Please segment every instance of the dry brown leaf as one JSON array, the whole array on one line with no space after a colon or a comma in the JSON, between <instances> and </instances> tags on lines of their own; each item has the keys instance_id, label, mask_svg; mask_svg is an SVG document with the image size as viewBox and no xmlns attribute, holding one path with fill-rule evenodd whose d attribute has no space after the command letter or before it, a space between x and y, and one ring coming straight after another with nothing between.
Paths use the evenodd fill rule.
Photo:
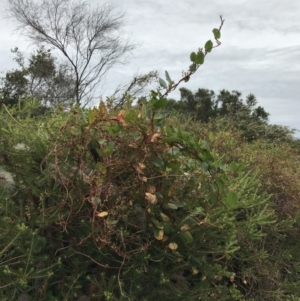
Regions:
<instances>
[{"instance_id":1,"label":"dry brown leaf","mask_svg":"<svg viewBox=\"0 0 300 301\"><path fill-rule=\"evenodd\" d=\"M198 223L198 225L204 224L208 222L208 218L206 216L203 220Z\"/></svg>"},{"instance_id":2,"label":"dry brown leaf","mask_svg":"<svg viewBox=\"0 0 300 301\"><path fill-rule=\"evenodd\" d=\"M143 170L144 169L146 168L146 165L142 163L138 163L139 168Z\"/></svg>"},{"instance_id":3,"label":"dry brown leaf","mask_svg":"<svg viewBox=\"0 0 300 301\"><path fill-rule=\"evenodd\" d=\"M158 240L163 240L164 235L164 231L163 230L159 230L157 235L154 237Z\"/></svg>"},{"instance_id":4,"label":"dry brown leaf","mask_svg":"<svg viewBox=\"0 0 300 301\"><path fill-rule=\"evenodd\" d=\"M124 118L126 113L124 110L121 110L118 114L117 116L120 118Z\"/></svg>"},{"instance_id":5,"label":"dry brown leaf","mask_svg":"<svg viewBox=\"0 0 300 301\"><path fill-rule=\"evenodd\" d=\"M172 250L176 250L178 247L178 246L175 242L171 242L170 244L169 242L168 248Z\"/></svg>"},{"instance_id":6,"label":"dry brown leaf","mask_svg":"<svg viewBox=\"0 0 300 301\"><path fill-rule=\"evenodd\" d=\"M108 116L108 113L104 102L101 100L99 106L99 113L100 117L105 118Z\"/></svg>"},{"instance_id":7,"label":"dry brown leaf","mask_svg":"<svg viewBox=\"0 0 300 301\"><path fill-rule=\"evenodd\" d=\"M160 214L163 222L169 222L170 220L170 218L168 216L161 212Z\"/></svg>"},{"instance_id":8,"label":"dry brown leaf","mask_svg":"<svg viewBox=\"0 0 300 301\"><path fill-rule=\"evenodd\" d=\"M157 138L161 136L161 132L157 132L153 134L150 141L153 143L157 142Z\"/></svg>"},{"instance_id":9,"label":"dry brown leaf","mask_svg":"<svg viewBox=\"0 0 300 301\"><path fill-rule=\"evenodd\" d=\"M152 194L156 191L156 187L153 185L149 185L147 188L147 192L152 193Z\"/></svg>"},{"instance_id":10,"label":"dry brown leaf","mask_svg":"<svg viewBox=\"0 0 300 301\"><path fill-rule=\"evenodd\" d=\"M181 227L181 231L188 231L190 229L189 225L185 224L182 226Z\"/></svg>"},{"instance_id":11,"label":"dry brown leaf","mask_svg":"<svg viewBox=\"0 0 300 301\"><path fill-rule=\"evenodd\" d=\"M171 186L168 191L168 196L172 197L171 196L173 195L174 187Z\"/></svg>"},{"instance_id":12,"label":"dry brown leaf","mask_svg":"<svg viewBox=\"0 0 300 301\"><path fill-rule=\"evenodd\" d=\"M162 241L163 243L167 241L169 238L168 236L164 234Z\"/></svg>"},{"instance_id":13,"label":"dry brown leaf","mask_svg":"<svg viewBox=\"0 0 300 301\"><path fill-rule=\"evenodd\" d=\"M233 282L235 281L235 274L233 273L230 277L230 281Z\"/></svg>"},{"instance_id":14,"label":"dry brown leaf","mask_svg":"<svg viewBox=\"0 0 300 301\"><path fill-rule=\"evenodd\" d=\"M127 125L125 119L121 117L118 117L118 121L123 125L121 126L126 126Z\"/></svg>"},{"instance_id":15,"label":"dry brown leaf","mask_svg":"<svg viewBox=\"0 0 300 301\"><path fill-rule=\"evenodd\" d=\"M143 171L138 164L134 166L135 170L140 174L143 174Z\"/></svg>"},{"instance_id":16,"label":"dry brown leaf","mask_svg":"<svg viewBox=\"0 0 300 301\"><path fill-rule=\"evenodd\" d=\"M124 126L126 126L125 116L125 112L126 111L122 110L118 113L118 115L112 118L111 119L115 121L117 121L123 125Z\"/></svg>"},{"instance_id":17,"label":"dry brown leaf","mask_svg":"<svg viewBox=\"0 0 300 301\"><path fill-rule=\"evenodd\" d=\"M141 177L141 179L143 182L147 182L147 177Z\"/></svg>"},{"instance_id":18,"label":"dry brown leaf","mask_svg":"<svg viewBox=\"0 0 300 301\"><path fill-rule=\"evenodd\" d=\"M96 215L99 217L104 217L108 215L108 212L104 211L99 213Z\"/></svg>"},{"instance_id":19,"label":"dry brown leaf","mask_svg":"<svg viewBox=\"0 0 300 301\"><path fill-rule=\"evenodd\" d=\"M157 202L157 196L148 192L147 193L146 191L145 196L146 201L147 201L151 204L156 204Z\"/></svg>"}]
</instances>

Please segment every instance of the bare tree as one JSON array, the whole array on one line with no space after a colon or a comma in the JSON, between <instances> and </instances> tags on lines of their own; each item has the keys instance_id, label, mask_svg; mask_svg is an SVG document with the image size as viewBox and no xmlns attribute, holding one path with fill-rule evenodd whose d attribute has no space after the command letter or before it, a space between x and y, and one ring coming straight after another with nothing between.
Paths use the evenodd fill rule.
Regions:
<instances>
[{"instance_id":1,"label":"bare tree","mask_svg":"<svg viewBox=\"0 0 300 301\"><path fill-rule=\"evenodd\" d=\"M75 87L76 102L80 103L90 100L96 87L103 78L109 69L116 63L122 63L121 59L136 46L127 39L123 38L121 28L124 23L124 18L123 14L115 14L112 6L107 5L92 7L81 0L76 1L70 0L45 0L41 1L29 0L8 0L8 4L7 8L8 16L18 23L18 29L28 38L33 42L37 44L50 45L61 52L67 60L76 80Z\"/></svg>"}]
</instances>

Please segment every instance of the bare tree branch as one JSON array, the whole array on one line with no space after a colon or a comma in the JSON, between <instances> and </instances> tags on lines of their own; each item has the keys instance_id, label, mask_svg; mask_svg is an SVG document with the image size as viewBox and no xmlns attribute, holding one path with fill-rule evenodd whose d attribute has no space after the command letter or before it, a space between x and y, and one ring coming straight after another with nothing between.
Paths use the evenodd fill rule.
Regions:
<instances>
[{"instance_id":1,"label":"bare tree branch","mask_svg":"<svg viewBox=\"0 0 300 301\"><path fill-rule=\"evenodd\" d=\"M124 24L124 18L123 14L115 14L112 6L107 5L92 7L81 0L44 0L38 2L34 0L9 0L7 9L8 17L13 19L18 25L18 29L35 44L43 44L52 46L61 52L72 68L73 75L76 80L75 93L77 102L81 103L91 96L97 86L112 66L117 63L124 63L124 56L136 47L122 35L121 29Z\"/></svg>"},{"instance_id":2,"label":"bare tree branch","mask_svg":"<svg viewBox=\"0 0 300 301\"><path fill-rule=\"evenodd\" d=\"M114 99L114 107L115 109L120 108L123 106L126 100L126 95L130 94L134 98L139 96L145 89L158 80L158 72L156 71L150 71L149 73L145 74L140 74L136 73L130 82L124 85L119 85L111 96L110 98Z\"/></svg>"}]
</instances>

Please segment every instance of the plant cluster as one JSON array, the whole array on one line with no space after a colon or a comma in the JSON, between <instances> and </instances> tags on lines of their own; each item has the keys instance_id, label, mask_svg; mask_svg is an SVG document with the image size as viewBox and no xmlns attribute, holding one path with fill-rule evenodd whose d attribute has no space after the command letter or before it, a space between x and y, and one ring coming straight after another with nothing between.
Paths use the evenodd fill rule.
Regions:
<instances>
[{"instance_id":1,"label":"plant cluster","mask_svg":"<svg viewBox=\"0 0 300 301\"><path fill-rule=\"evenodd\" d=\"M181 83L188 80L204 62L205 57L215 47L220 45L221 29L224 21L221 17L221 26L213 30L216 46L209 40L204 47L190 55L192 65L176 84L166 71L166 80L159 79L160 89L151 92L149 99L135 107L129 95L120 109L100 101L99 107L90 109L82 108L77 104L66 111L60 107L51 109L45 116L32 118L32 112L38 105L32 98L24 106L2 107L0 111L0 165L0 192L1 196L0 211L1 240L0 257L0 295L2 300L163 300L299 300L298 278L300 269L300 259L296 252L299 214L280 215L270 193L266 188L269 173L262 174L253 168L254 163L246 160L238 146L238 133L218 130L218 124L199 125L200 134L194 124L194 130L188 130L189 123L182 124L176 115L166 114L167 95ZM251 153L251 147L244 141L243 146Z\"/></svg>"}]
</instances>

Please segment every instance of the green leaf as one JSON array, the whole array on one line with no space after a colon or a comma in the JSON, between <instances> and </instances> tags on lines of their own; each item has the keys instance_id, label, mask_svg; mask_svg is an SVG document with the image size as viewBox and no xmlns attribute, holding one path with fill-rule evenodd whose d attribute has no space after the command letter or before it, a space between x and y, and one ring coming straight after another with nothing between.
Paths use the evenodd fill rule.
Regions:
<instances>
[{"instance_id":1,"label":"green leaf","mask_svg":"<svg viewBox=\"0 0 300 301\"><path fill-rule=\"evenodd\" d=\"M218 201L219 193L217 192L213 192L209 195L211 196L209 197L212 204L214 204Z\"/></svg>"},{"instance_id":2,"label":"green leaf","mask_svg":"<svg viewBox=\"0 0 300 301\"><path fill-rule=\"evenodd\" d=\"M166 89L168 88L166 82L161 78L159 78L159 82L160 86Z\"/></svg>"},{"instance_id":3,"label":"green leaf","mask_svg":"<svg viewBox=\"0 0 300 301\"><path fill-rule=\"evenodd\" d=\"M152 163L157 167L162 168L164 165L164 161L160 158L158 158L152 161Z\"/></svg>"},{"instance_id":4,"label":"green leaf","mask_svg":"<svg viewBox=\"0 0 300 301\"><path fill-rule=\"evenodd\" d=\"M159 121L163 121L161 120L165 119L166 115L159 113L161 114L157 114L154 116L154 120Z\"/></svg>"},{"instance_id":5,"label":"green leaf","mask_svg":"<svg viewBox=\"0 0 300 301\"><path fill-rule=\"evenodd\" d=\"M105 166L100 162L99 161L96 165L96 167L100 172L105 174L106 172L106 166Z\"/></svg>"},{"instance_id":6,"label":"green leaf","mask_svg":"<svg viewBox=\"0 0 300 301\"><path fill-rule=\"evenodd\" d=\"M211 40L210 40L206 42L205 47L205 51L207 52L211 52L212 48L213 48L213 44Z\"/></svg>"},{"instance_id":7,"label":"green leaf","mask_svg":"<svg viewBox=\"0 0 300 301\"><path fill-rule=\"evenodd\" d=\"M214 35L215 39L220 39L221 35L220 30L216 28L215 27L212 31Z\"/></svg>"},{"instance_id":8,"label":"green leaf","mask_svg":"<svg viewBox=\"0 0 300 301\"><path fill-rule=\"evenodd\" d=\"M160 223L159 221L152 217L151 220L151 221L156 228L160 229L164 229L164 224Z\"/></svg>"},{"instance_id":9,"label":"green leaf","mask_svg":"<svg viewBox=\"0 0 300 301\"><path fill-rule=\"evenodd\" d=\"M230 191L227 196L225 200L225 204L229 207L233 209L236 209L238 206L238 198L236 193L232 191Z\"/></svg>"},{"instance_id":10,"label":"green leaf","mask_svg":"<svg viewBox=\"0 0 300 301\"><path fill-rule=\"evenodd\" d=\"M109 147L113 148L115 146L116 142L114 141L110 141L108 144Z\"/></svg>"},{"instance_id":11,"label":"green leaf","mask_svg":"<svg viewBox=\"0 0 300 301\"><path fill-rule=\"evenodd\" d=\"M193 72L196 71L196 65L194 62L193 64L189 66L189 71Z\"/></svg>"},{"instance_id":12,"label":"green leaf","mask_svg":"<svg viewBox=\"0 0 300 301\"><path fill-rule=\"evenodd\" d=\"M156 100L151 103L154 108L156 109L165 108L167 106L168 102L169 101L165 98L160 99Z\"/></svg>"},{"instance_id":13,"label":"green leaf","mask_svg":"<svg viewBox=\"0 0 300 301\"><path fill-rule=\"evenodd\" d=\"M196 53L194 52L193 51L190 55L190 60L193 62L195 62L197 57Z\"/></svg>"},{"instance_id":14,"label":"green leaf","mask_svg":"<svg viewBox=\"0 0 300 301\"><path fill-rule=\"evenodd\" d=\"M171 227L170 223L164 223L164 229L163 229L165 234L168 235L171 233Z\"/></svg>"},{"instance_id":15,"label":"green leaf","mask_svg":"<svg viewBox=\"0 0 300 301\"><path fill-rule=\"evenodd\" d=\"M178 135L179 137L184 139L190 136L190 133L186 131L182 130L179 128L178 131Z\"/></svg>"},{"instance_id":16,"label":"green leaf","mask_svg":"<svg viewBox=\"0 0 300 301\"><path fill-rule=\"evenodd\" d=\"M214 140L214 135L211 131L209 134L209 140L212 141Z\"/></svg>"},{"instance_id":17,"label":"green leaf","mask_svg":"<svg viewBox=\"0 0 300 301\"><path fill-rule=\"evenodd\" d=\"M173 83L173 82L170 77L168 71L165 71L165 75L166 79L170 85Z\"/></svg>"},{"instance_id":18,"label":"green leaf","mask_svg":"<svg viewBox=\"0 0 300 301\"><path fill-rule=\"evenodd\" d=\"M176 155L180 154L180 149L176 147L177 148L173 147L169 149L165 152L168 154L174 156L178 156Z\"/></svg>"},{"instance_id":19,"label":"green leaf","mask_svg":"<svg viewBox=\"0 0 300 301\"><path fill-rule=\"evenodd\" d=\"M175 171L180 169L181 163L176 161L170 161L167 163L167 167Z\"/></svg>"},{"instance_id":20,"label":"green leaf","mask_svg":"<svg viewBox=\"0 0 300 301\"><path fill-rule=\"evenodd\" d=\"M102 144L106 143L106 139L102 138L103 139L98 140L98 142L100 145L104 145ZM97 145L96 146L97 148Z\"/></svg>"},{"instance_id":21,"label":"green leaf","mask_svg":"<svg viewBox=\"0 0 300 301\"><path fill-rule=\"evenodd\" d=\"M190 78L190 76L188 76L183 80L186 82L188 82Z\"/></svg>"},{"instance_id":22,"label":"green leaf","mask_svg":"<svg viewBox=\"0 0 300 301\"><path fill-rule=\"evenodd\" d=\"M180 234L181 238L185 241L184 242L188 244L193 243L193 238L190 232L189 231L185 231Z\"/></svg>"},{"instance_id":23,"label":"green leaf","mask_svg":"<svg viewBox=\"0 0 300 301\"><path fill-rule=\"evenodd\" d=\"M112 135L118 133L121 129L122 131L122 126L120 124L116 124L118 125L108 127L107 129L108 133Z\"/></svg>"},{"instance_id":24,"label":"green leaf","mask_svg":"<svg viewBox=\"0 0 300 301\"><path fill-rule=\"evenodd\" d=\"M224 182L222 180L218 179L216 179L216 183L215 184L217 185L217 189L219 190L222 195L223 192L225 187L224 186Z\"/></svg>"},{"instance_id":25,"label":"green leaf","mask_svg":"<svg viewBox=\"0 0 300 301\"><path fill-rule=\"evenodd\" d=\"M167 209L177 210L178 208L179 207L175 204L171 203L167 203L164 207Z\"/></svg>"},{"instance_id":26,"label":"green leaf","mask_svg":"<svg viewBox=\"0 0 300 301\"><path fill-rule=\"evenodd\" d=\"M208 166L207 162L203 161L205 162L202 162L201 166L203 170L204 171L208 171L209 165Z\"/></svg>"},{"instance_id":27,"label":"green leaf","mask_svg":"<svg viewBox=\"0 0 300 301\"><path fill-rule=\"evenodd\" d=\"M202 51L199 51L197 54L197 56L195 62L197 64L203 64L204 62L205 55L204 54Z\"/></svg>"},{"instance_id":28,"label":"green leaf","mask_svg":"<svg viewBox=\"0 0 300 301\"><path fill-rule=\"evenodd\" d=\"M158 93L156 91L152 90L151 91L151 96L152 98L156 98L158 95Z\"/></svg>"},{"instance_id":29,"label":"green leaf","mask_svg":"<svg viewBox=\"0 0 300 301\"><path fill-rule=\"evenodd\" d=\"M162 229L154 228L154 237L158 240L162 240L164 235L164 231Z\"/></svg>"},{"instance_id":30,"label":"green leaf","mask_svg":"<svg viewBox=\"0 0 300 301\"><path fill-rule=\"evenodd\" d=\"M112 142L109 142L103 153L107 155L108 155L112 154L115 143L116 142L110 141Z\"/></svg>"},{"instance_id":31,"label":"green leaf","mask_svg":"<svg viewBox=\"0 0 300 301\"><path fill-rule=\"evenodd\" d=\"M174 136L172 137L168 137L162 138L162 141L167 143L178 142L182 140L177 136Z\"/></svg>"},{"instance_id":32,"label":"green leaf","mask_svg":"<svg viewBox=\"0 0 300 301\"><path fill-rule=\"evenodd\" d=\"M76 127L74 127L72 126L70 131L72 135L77 136L81 134L81 129Z\"/></svg>"},{"instance_id":33,"label":"green leaf","mask_svg":"<svg viewBox=\"0 0 300 301\"><path fill-rule=\"evenodd\" d=\"M214 159L214 158L210 152L208 150L204 149L203 151L202 149L202 159L205 161L213 161Z\"/></svg>"},{"instance_id":34,"label":"green leaf","mask_svg":"<svg viewBox=\"0 0 300 301\"><path fill-rule=\"evenodd\" d=\"M106 222L108 226L112 226L117 224L118 222L118 220L107 220Z\"/></svg>"},{"instance_id":35,"label":"green leaf","mask_svg":"<svg viewBox=\"0 0 300 301\"><path fill-rule=\"evenodd\" d=\"M205 149L209 146L208 145L207 141L203 140L199 140L199 144L202 146L200 147Z\"/></svg>"},{"instance_id":36,"label":"green leaf","mask_svg":"<svg viewBox=\"0 0 300 301\"><path fill-rule=\"evenodd\" d=\"M167 125L165 129L166 132L168 136L170 136L174 133L173 132L172 126L168 125Z\"/></svg>"},{"instance_id":37,"label":"green leaf","mask_svg":"<svg viewBox=\"0 0 300 301\"><path fill-rule=\"evenodd\" d=\"M125 119L125 121L129 122L130 121L138 121L139 119L137 115L134 111L130 111L126 114Z\"/></svg>"},{"instance_id":38,"label":"green leaf","mask_svg":"<svg viewBox=\"0 0 300 301\"><path fill-rule=\"evenodd\" d=\"M231 162L228 166L227 170L228 169L230 171L235 171L239 169L240 167L240 165L235 162Z\"/></svg>"}]
</instances>

